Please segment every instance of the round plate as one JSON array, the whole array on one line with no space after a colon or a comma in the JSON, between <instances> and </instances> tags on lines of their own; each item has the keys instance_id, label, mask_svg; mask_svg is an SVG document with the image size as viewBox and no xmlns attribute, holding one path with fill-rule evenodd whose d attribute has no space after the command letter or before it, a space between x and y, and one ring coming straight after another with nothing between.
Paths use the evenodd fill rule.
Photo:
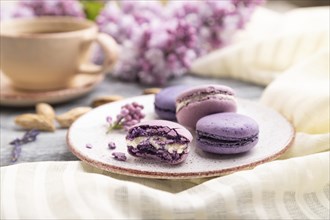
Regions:
<instances>
[{"instance_id":1,"label":"round plate","mask_svg":"<svg viewBox=\"0 0 330 220\"><path fill-rule=\"evenodd\" d=\"M275 159L285 152L289 146L294 136L294 131L290 123L278 113L269 108L247 100L238 100L238 112L251 117L257 121L260 127L259 140L258 144L251 150L245 153L234 155L217 155L204 152L195 147L195 142L191 142L190 152L186 160L182 163L178 165L170 165L160 162L133 157L127 153L125 138L126 134L124 131L113 131L106 135L106 117L111 115L114 119L119 112L122 105L133 102L134 101L144 105L145 119L156 119L157 117L154 112L154 95L146 95L132 98L104 105L97 108L79 118L70 128L67 135L67 142L70 149L77 157L95 167L116 173L140 177L170 179L181 179L207 177L216 176L254 167L258 165ZM127 161L118 161L112 158L112 152L125 152L127 157ZM114 150L110 150L107 145L110 141L115 142L118 147ZM85 144L91 144L93 148L87 148Z\"/></svg>"},{"instance_id":2,"label":"round plate","mask_svg":"<svg viewBox=\"0 0 330 220\"><path fill-rule=\"evenodd\" d=\"M87 75L83 74L79 74L75 76L68 87L64 89L48 91L35 91L37 92L19 90L15 89L11 84L8 78L4 74L0 72L0 105L5 106L32 106L40 102L46 102L52 104L63 102L77 98L88 93L97 85L103 80L104 76L103 74Z\"/></svg>"}]
</instances>

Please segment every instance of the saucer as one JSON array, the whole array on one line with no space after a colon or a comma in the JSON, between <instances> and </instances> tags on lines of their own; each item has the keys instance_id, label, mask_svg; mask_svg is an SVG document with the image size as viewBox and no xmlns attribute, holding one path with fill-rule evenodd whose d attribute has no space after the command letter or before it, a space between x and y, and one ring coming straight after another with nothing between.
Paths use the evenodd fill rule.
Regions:
<instances>
[{"instance_id":1,"label":"saucer","mask_svg":"<svg viewBox=\"0 0 330 220\"><path fill-rule=\"evenodd\" d=\"M68 87L64 89L55 90L49 91L28 91L18 90L14 88L8 78L4 74L0 72L0 106L32 106L40 102L46 102L50 104L54 104L67 101L73 99L77 98L86 94L96 87L104 78L104 74L92 75L80 74L74 77L72 81Z\"/></svg>"}]
</instances>

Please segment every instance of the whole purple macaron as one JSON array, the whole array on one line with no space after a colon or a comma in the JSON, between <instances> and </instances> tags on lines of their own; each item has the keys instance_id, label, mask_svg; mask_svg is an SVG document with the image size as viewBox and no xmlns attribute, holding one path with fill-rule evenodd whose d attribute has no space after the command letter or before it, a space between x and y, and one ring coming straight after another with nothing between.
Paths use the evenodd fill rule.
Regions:
<instances>
[{"instance_id":1,"label":"whole purple macaron","mask_svg":"<svg viewBox=\"0 0 330 220\"><path fill-rule=\"evenodd\" d=\"M189 151L189 144L192 140L192 136L190 132L185 128L177 123L169 121L161 120L151 120L142 122L130 128L127 134L126 139L128 149L128 153L132 155L132 156L155 160L172 164L177 164L183 162L187 158Z\"/></svg>"},{"instance_id":2,"label":"whole purple macaron","mask_svg":"<svg viewBox=\"0 0 330 220\"><path fill-rule=\"evenodd\" d=\"M185 85L176 85L178 86L173 86L162 89L160 92L155 95L155 100L154 105L156 114L162 119L167 120L176 121L176 97L191 86Z\"/></svg>"},{"instance_id":3,"label":"whole purple macaron","mask_svg":"<svg viewBox=\"0 0 330 220\"><path fill-rule=\"evenodd\" d=\"M236 112L236 103L234 91L229 87L221 85L204 85L189 89L178 96L176 100L176 117L179 123L183 125L191 128L195 128L197 121L201 118L208 115L217 113L228 112Z\"/></svg>"},{"instance_id":4,"label":"whole purple macaron","mask_svg":"<svg viewBox=\"0 0 330 220\"><path fill-rule=\"evenodd\" d=\"M219 154L235 154L245 152L249 150L255 146L258 141L259 131L259 127L256 121L251 118L247 116L235 113L219 113L217 114L213 114L202 118L197 122L196 129L196 146L204 151Z\"/></svg>"}]
</instances>

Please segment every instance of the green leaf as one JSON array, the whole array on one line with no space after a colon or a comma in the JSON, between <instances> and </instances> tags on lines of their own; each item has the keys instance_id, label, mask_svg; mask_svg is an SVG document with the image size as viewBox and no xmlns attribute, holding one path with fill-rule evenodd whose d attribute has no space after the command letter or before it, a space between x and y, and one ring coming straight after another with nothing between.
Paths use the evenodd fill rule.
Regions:
<instances>
[{"instance_id":1,"label":"green leaf","mask_svg":"<svg viewBox=\"0 0 330 220\"><path fill-rule=\"evenodd\" d=\"M84 8L84 10L86 14L87 19L92 20L94 21L99 14L101 10L104 6L104 1L90 0L83 0L81 1Z\"/></svg>"}]
</instances>

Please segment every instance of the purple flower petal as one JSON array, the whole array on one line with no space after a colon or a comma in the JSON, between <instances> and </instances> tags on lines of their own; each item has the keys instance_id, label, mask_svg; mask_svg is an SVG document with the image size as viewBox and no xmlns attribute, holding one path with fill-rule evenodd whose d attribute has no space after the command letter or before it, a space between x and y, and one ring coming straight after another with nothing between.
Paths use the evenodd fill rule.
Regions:
<instances>
[{"instance_id":1,"label":"purple flower petal","mask_svg":"<svg viewBox=\"0 0 330 220\"><path fill-rule=\"evenodd\" d=\"M14 145L12 152L12 162L16 162L18 159L21 153L21 146L30 142L31 142L35 141L40 132L40 131L33 129L34 130L27 131L23 136L21 139L17 138L12 141L8 144L13 145Z\"/></svg>"}]
</instances>

